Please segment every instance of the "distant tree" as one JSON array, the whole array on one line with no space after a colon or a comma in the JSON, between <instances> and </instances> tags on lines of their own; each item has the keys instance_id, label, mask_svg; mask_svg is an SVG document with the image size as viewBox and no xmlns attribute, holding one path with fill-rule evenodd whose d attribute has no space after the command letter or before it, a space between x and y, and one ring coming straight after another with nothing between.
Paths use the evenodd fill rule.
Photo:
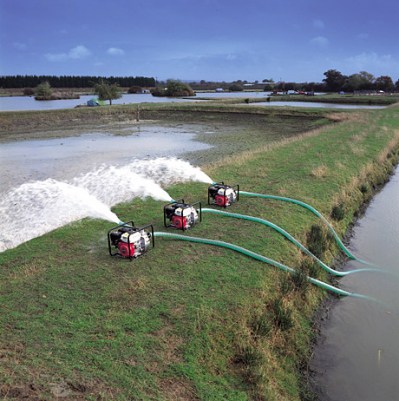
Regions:
<instances>
[{"instance_id":1,"label":"distant tree","mask_svg":"<svg viewBox=\"0 0 399 401\"><path fill-rule=\"evenodd\" d=\"M386 92L390 92L394 90L394 84L390 76L381 76L375 79L374 85L376 90L382 90Z\"/></svg>"},{"instance_id":2,"label":"distant tree","mask_svg":"<svg viewBox=\"0 0 399 401\"><path fill-rule=\"evenodd\" d=\"M273 91L275 87L274 83L269 83L265 85L263 91L267 92L272 91Z\"/></svg>"},{"instance_id":3,"label":"distant tree","mask_svg":"<svg viewBox=\"0 0 399 401\"><path fill-rule=\"evenodd\" d=\"M366 71L362 71L358 73L361 78L361 87L366 89L370 89L372 88L375 81L375 77L370 73Z\"/></svg>"},{"instance_id":4,"label":"distant tree","mask_svg":"<svg viewBox=\"0 0 399 401\"><path fill-rule=\"evenodd\" d=\"M243 87L240 84L236 83L231 85L230 85L228 89L230 90L228 91L234 92L243 91Z\"/></svg>"},{"instance_id":5,"label":"distant tree","mask_svg":"<svg viewBox=\"0 0 399 401\"><path fill-rule=\"evenodd\" d=\"M323 92L326 90L325 85L324 83L312 82L307 82L302 84L302 90L304 90L306 92Z\"/></svg>"},{"instance_id":6,"label":"distant tree","mask_svg":"<svg viewBox=\"0 0 399 401\"><path fill-rule=\"evenodd\" d=\"M324 74L326 78L322 80L324 81L326 85L326 90L335 92L340 91L343 87L347 79L347 77L337 70L331 69L325 72L324 73Z\"/></svg>"},{"instance_id":7,"label":"distant tree","mask_svg":"<svg viewBox=\"0 0 399 401\"><path fill-rule=\"evenodd\" d=\"M282 91L286 92L284 91L288 90L286 88L286 82L284 81L280 81L275 84L275 89Z\"/></svg>"},{"instance_id":8,"label":"distant tree","mask_svg":"<svg viewBox=\"0 0 399 401\"><path fill-rule=\"evenodd\" d=\"M176 97L195 96L195 93L191 87L187 84L177 80L168 80L166 83L166 87L157 87L151 91L152 96L164 97L162 96L171 97Z\"/></svg>"},{"instance_id":9,"label":"distant tree","mask_svg":"<svg viewBox=\"0 0 399 401\"><path fill-rule=\"evenodd\" d=\"M146 87L155 87L155 79L147 77L116 77L110 78L94 76L72 76L28 75L23 76L19 75L14 76L0 76L0 87L5 88L14 88L37 87L40 83L48 81L52 88L85 88L93 86L92 82L99 82L100 79L107 80L111 80L123 87L137 86Z\"/></svg>"},{"instance_id":10,"label":"distant tree","mask_svg":"<svg viewBox=\"0 0 399 401\"><path fill-rule=\"evenodd\" d=\"M347 79L343 87L344 91L363 91L367 90L369 91L373 89L375 79L373 75L365 71L358 72L360 73L350 75Z\"/></svg>"},{"instance_id":11,"label":"distant tree","mask_svg":"<svg viewBox=\"0 0 399 401\"><path fill-rule=\"evenodd\" d=\"M291 90L298 90L300 85L301 84L298 84L294 82L286 82L285 85L285 89L286 91Z\"/></svg>"},{"instance_id":12,"label":"distant tree","mask_svg":"<svg viewBox=\"0 0 399 401\"><path fill-rule=\"evenodd\" d=\"M399 91L399 78L395 83L395 90L398 91Z\"/></svg>"},{"instance_id":13,"label":"distant tree","mask_svg":"<svg viewBox=\"0 0 399 401\"><path fill-rule=\"evenodd\" d=\"M169 97L178 97L191 96L195 96L195 93L189 85L180 81L176 80L168 80L166 86L165 95Z\"/></svg>"},{"instance_id":14,"label":"distant tree","mask_svg":"<svg viewBox=\"0 0 399 401\"><path fill-rule=\"evenodd\" d=\"M33 96L35 92L32 88L26 88L23 90L23 94L26 96Z\"/></svg>"},{"instance_id":15,"label":"distant tree","mask_svg":"<svg viewBox=\"0 0 399 401\"><path fill-rule=\"evenodd\" d=\"M265 85L263 90L266 92L271 91L274 89L275 85L274 81L271 77L271 79L263 79L262 81Z\"/></svg>"},{"instance_id":16,"label":"distant tree","mask_svg":"<svg viewBox=\"0 0 399 401\"><path fill-rule=\"evenodd\" d=\"M52 95L53 92L49 82L47 81L40 83L36 88L36 98L39 99L50 99Z\"/></svg>"},{"instance_id":17,"label":"distant tree","mask_svg":"<svg viewBox=\"0 0 399 401\"><path fill-rule=\"evenodd\" d=\"M347 77L346 81L342 87L342 89L346 92L351 92L356 91L361 89L362 85L362 80L360 75L358 74L353 74L348 77Z\"/></svg>"},{"instance_id":18,"label":"distant tree","mask_svg":"<svg viewBox=\"0 0 399 401\"><path fill-rule=\"evenodd\" d=\"M94 89L100 100L108 100L110 105L112 105L112 100L117 99L119 99L122 95L121 89L117 83L110 84L101 79L98 83L95 84Z\"/></svg>"},{"instance_id":19,"label":"distant tree","mask_svg":"<svg viewBox=\"0 0 399 401\"><path fill-rule=\"evenodd\" d=\"M152 88L151 91L152 96L159 97L166 96L165 93L165 89L158 87L154 87L156 88Z\"/></svg>"},{"instance_id":20,"label":"distant tree","mask_svg":"<svg viewBox=\"0 0 399 401\"><path fill-rule=\"evenodd\" d=\"M132 86L128 89L128 93L131 94L143 93L141 92L143 91L142 87L138 86Z\"/></svg>"}]
</instances>

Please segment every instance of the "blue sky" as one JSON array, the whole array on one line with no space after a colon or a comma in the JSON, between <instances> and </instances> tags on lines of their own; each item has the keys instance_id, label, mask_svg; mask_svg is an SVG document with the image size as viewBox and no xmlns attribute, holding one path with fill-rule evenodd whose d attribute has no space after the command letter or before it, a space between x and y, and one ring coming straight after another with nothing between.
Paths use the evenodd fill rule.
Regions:
<instances>
[{"instance_id":1,"label":"blue sky","mask_svg":"<svg viewBox=\"0 0 399 401\"><path fill-rule=\"evenodd\" d=\"M375 76L388 75L395 81L399 79L399 0L333 0L138 0L0 0L0 75L31 74L48 75L151 76L161 80L168 79L224 81L243 80L250 81L268 79L302 82L321 81L327 69L336 69L347 75L366 70Z\"/></svg>"}]
</instances>

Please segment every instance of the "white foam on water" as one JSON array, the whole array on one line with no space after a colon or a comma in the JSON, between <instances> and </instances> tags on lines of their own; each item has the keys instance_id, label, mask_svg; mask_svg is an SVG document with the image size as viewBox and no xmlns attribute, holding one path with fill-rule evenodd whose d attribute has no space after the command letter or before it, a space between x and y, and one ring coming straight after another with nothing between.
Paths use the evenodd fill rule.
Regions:
<instances>
[{"instance_id":1,"label":"white foam on water","mask_svg":"<svg viewBox=\"0 0 399 401\"><path fill-rule=\"evenodd\" d=\"M18 245L71 222L87 217L99 218L118 223L119 219L110 209L113 205L131 200L138 197L143 199L150 197L157 200L170 202L172 198L162 187L180 182L195 181L207 183L214 182L198 168L185 161L175 158L158 158L145 160L135 160L124 166L102 166L96 170L75 178L68 182L62 182L50 178L46 180L26 183L9 191L0 200L0 252Z\"/></svg>"}]
</instances>

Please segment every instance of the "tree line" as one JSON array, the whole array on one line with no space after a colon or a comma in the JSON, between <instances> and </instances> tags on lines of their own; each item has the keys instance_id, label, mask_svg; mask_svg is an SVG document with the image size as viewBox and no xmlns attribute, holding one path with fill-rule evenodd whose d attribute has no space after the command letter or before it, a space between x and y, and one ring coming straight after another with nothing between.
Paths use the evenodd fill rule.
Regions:
<instances>
[{"instance_id":1,"label":"tree line","mask_svg":"<svg viewBox=\"0 0 399 401\"><path fill-rule=\"evenodd\" d=\"M284 92L292 90L296 91L313 92L373 92L377 91L392 92L399 92L399 79L394 83L391 77L385 76L374 77L372 74L365 71L349 75L344 75L339 71L331 69L323 73L325 77L321 82L306 82L280 81L276 82L272 79L265 79L261 82L257 81L250 83L249 88L254 90L275 91L280 91ZM189 83L194 90L214 90L218 88L231 91L242 90L249 84L248 81L237 80L230 83L226 82L203 81Z\"/></svg>"},{"instance_id":2,"label":"tree line","mask_svg":"<svg viewBox=\"0 0 399 401\"><path fill-rule=\"evenodd\" d=\"M390 92L399 90L399 80L394 83L391 77L387 76L374 77L371 73L364 71L349 75L345 75L334 69L330 69L324 73L325 78L323 81L325 85L326 91L339 92L341 91L346 92L379 91Z\"/></svg>"},{"instance_id":3,"label":"tree line","mask_svg":"<svg viewBox=\"0 0 399 401\"><path fill-rule=\"evenodd\" d=\"M342 91L347 92L377 91L381 90L385 92L399 91L399 79L394 83L391 77L387 76L374 77L373 75L365 71L349 75L345 75L335 69L331 69L323 73L325 77L321 82L274 82L273 79L266 79L261 82L255 81L251 89L276 90L286 91L293 90L311 92L338 92ZM125 88L139 87L154 88L158 85L165 86L165 82L158 82L152 77L124 77L78 76L22 75L15 75L11 76L0 76L0 87L5 88L34 88L47 81L52 88L87 88L92 87L101 82L107 82ZM189 83L194 90L213 90L217 88L222 88L226 90L231 90L230 86L234 84L238 85L244 89L246 83L248 82L239 80L231 83L223 82L207 82L203 80L202 81Z\"/></svg>"},{"instance_id":4,"label":"tree line","mask_svg":"<svg viewBox=\"0 0 399 401\"><path fill-rule=\"evenodd\" d=\"M331 69L322 74L326 77L320 82L306 82L302 83L292 82L283 82L285 81L274 82L273 79L266 79L262 81L265 91L270 90L274 90L285 91L292 90L310 92L352 92L356 93L384 91L385 92L399 92L399 79L394 83L390 76L383 76L375 77L370 73L366 71L362 71L349 75L344 75L339 70Z\"/></svg>"},{"instance_id":5,"label":"tree line","mask_svg":"<svg viewBox=\"0 0 399 401\"><path fill-rule=\"evenodd\" d=\"M112 76L108 77L94 76L68 76L32 75L15 75L13 76L0 76L0 87L5 88L32 88L37 86L44 82L48 82L53 88L86 88L91 87L100 82L105 81L113 83L123 87L139 86L142 87L155 87L155 79L151 77L144 77L140 76L136 77L116 77Z\"/></svg>"}]
</instances>

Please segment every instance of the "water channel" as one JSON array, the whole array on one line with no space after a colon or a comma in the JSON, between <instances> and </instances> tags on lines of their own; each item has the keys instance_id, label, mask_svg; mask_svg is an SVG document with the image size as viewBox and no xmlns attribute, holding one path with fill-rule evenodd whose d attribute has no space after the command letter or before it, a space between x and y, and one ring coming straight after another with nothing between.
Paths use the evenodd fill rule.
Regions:
<instances>
[{"instance_id":1,"label":"water channel","mask_svg":"<svg viewBox=\"0 0 399 401\"><path fill-rule=\"evenodd\" d=\"M316 347L310 369L315 373L314 382L320 401L392 401L399 400L399 378L398 374L399 362L399 261L399 168L381 192L375 196L362 218L358 220L353 230L350 247L353 252L365 259L385 268L389 274L369 273L348 276L339 280L341 287L356 292L369 295L384 303L384 305L348 297L340 300L331 307L328 317L321 326L321 336ZM355 262L349 262L342 268L349 269L355 267Z\"/></svg>"},{"instance_id":2,"label":"water channel","mask_svg":"<svg viewBox=\"0 0 399 401\"><path fill-rule=\"evenodd\" d=\"M0 97L0 111L54 110L68 108L73 108L79 105L86 105L88 100L89 100L97 97L94 95L83 95L78 99L68 99L44 101L38 101L33 98L35 97L23 96ZM196 96L189 99L185 98L156 97L149 94L128 94L124 93L120 99L113 100L112 104L147 103L169 103L178 102L197 101ZM257 97L261 98L269 95L269 92L233 92L235 93L225 92L218 93L205 93L204 96L211 98L238 98ZM198 94L199 99L203 94Z\"/></svg>"},{"instance_id":3,"label":"water channel","mask_svg":"<svg viewBox=\"0 0 399 401\"><path fill-rule=\"evenodd\" d=\"M79 105L86 105L88 100L95 98L97 97L94 95L83 95L78 99L67 99L43 101L38 101L33 98L35 97L22 96L4 97L0 97L0 111L13 111L54 110L68 108L73 108ZM188 101L184 99L174 98L155 97L150 94L125 94L119 99L113 100L112 104L121 104L151 102L149 103L164 102L177 102Z\"/></svg>"},{"instance_id":4,"label":"water channel","mask_svg":"<svg viewBox=\"0 0 399 401\"><path fill-rule=\"evenodd\" d=\"M163 103L184 102L205 102L200 98L212 99L235 98L257 98L260 100L270 95L270 92L210 92L208 93L198 93L197 97L187 98L177 98L155 97L150 94L125 94L119 99L113 100L113 104ZM37 101L32 97L24 96L0 97L0 111L23 111L46 110L54 110L68 108L73 108L80 105L86 105L88 100L97 97L93 95L83 95L78 99L71 99L44 101ZM256 106L277 106L300 107L340 108L347 109L375 109L382 108L385 106L356 105L350 104L341 104L314 102L286 101L276 101L266 102L261 102L249 103L247 107Z\"/></svg>"}]
</instances>

